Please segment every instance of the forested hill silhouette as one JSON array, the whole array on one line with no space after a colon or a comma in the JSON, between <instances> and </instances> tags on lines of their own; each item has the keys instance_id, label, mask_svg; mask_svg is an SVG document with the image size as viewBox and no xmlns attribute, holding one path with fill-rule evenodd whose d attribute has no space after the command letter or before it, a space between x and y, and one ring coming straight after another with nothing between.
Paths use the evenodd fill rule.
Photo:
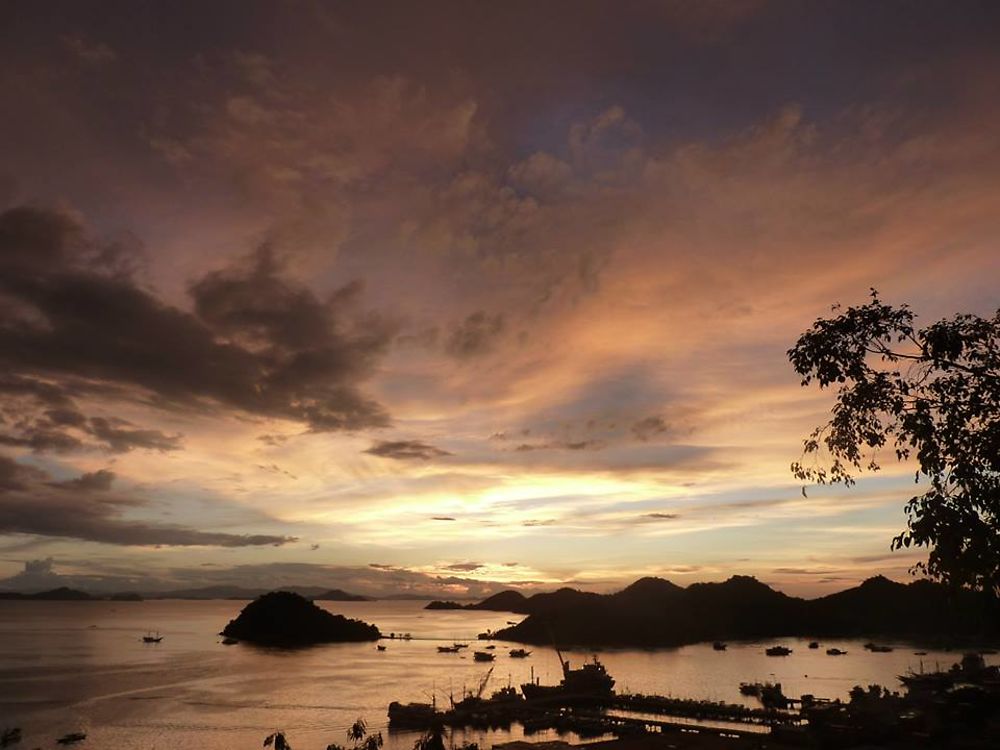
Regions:
<instances>
[{"instance_id":1,"label":"forested hill silhouette","mask_svg":"<svg viewBox=\"0 0 1000 750\"><path fill-rule=\"evenodd\" d=\"M643 578L615 594L602 595L565 588L555 592L524 597L517 592L503 592L469 608L505 610L529 615L523 622L497 632L497 638L533 644L548 644L555 638L563 645L626 646L669 646L711 640L744 639L784 636L846 636L877 635L926 637L951 636L994 638L1000 636L997 602L986 595L968 591L952 592L942 585L922 580L903 585L880 576L866 580L860 586L810 601L780 593L750 576L735 576L721 583L696 583L684 588L660 578Z\"/></svg>"}]
</instances>

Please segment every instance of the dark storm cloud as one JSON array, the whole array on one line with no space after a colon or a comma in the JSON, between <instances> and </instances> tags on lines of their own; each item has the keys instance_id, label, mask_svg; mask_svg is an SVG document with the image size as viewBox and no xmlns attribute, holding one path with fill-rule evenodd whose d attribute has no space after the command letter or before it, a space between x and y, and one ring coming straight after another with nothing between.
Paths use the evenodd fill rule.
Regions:
<instances>
[{"instance_id":1,"label":"dark storm cloud","mask_svg":"<svg viewBox=\"0 0 1000 750\"><path fill-rule=\"evenodd\" d=\"M458 358L474 357L487 353L493 349L496 339L503 333L505 326L504 318L502 314L490 315L483 311L478 311L471 314L453 327L445 343L445 349L448 354Z\"/></svg>"},{"instance_id":2,"label":"dark storm cloud","mask_svg":"<svg viewBox=\"0 0 1000 750\"><path fill-rule=\"evenodd\" d=\"M0 435L0 445L27 448L37 453L48 452L64 453L82 448L87 444L100 447L112 453L124 453L136 448L143 448L164 451L174 450L180 447L180 435L168 435L154 429L134 429L132 424L123 419L98 417L88 419L76 406L66 390L48 382L13 376L0 380L0 415L6 428Z\"/></svg>"},{"instance_id":3,"label":"dark storm cloud","mask_svg":"<svg viewBox=\"0 0 1000 750\"><path fill-rule=\"evenodd\" d=\"M150 429L130 429L132 423L116 418L110 419L95 417L90 419L90 432L99 440L106 444L112 452L121 453L127 452L135 448L144 448L163 452L178 449L180 445L180 435L169 436L158 430Z\"/></svg>"},{"instance_id":4,"label":"dark storm cloud","mask_svg":"<svg viewBox=\"0 0 1000 750\"><path fill-rule=\"evenodd\" d=\"M459 572L471 572L485 567L485 563L475 562L458 562L460 563L455 563L444 566L444 569Z\"/></svg>"},{"instance_id":5,"label":"dark storm cloud","mask_svg":"<svg viewBox=\"0 0 1000 750\"><path fill-rule=\"evenodd\" d=\"M580 440L576 441L552 441L541 443L521 443L514 450L517 452L528 452L546 450L567 450L572 451L599 450L605 447L604 442L597 440Z\"/></svg>"},{"instance_id":6,"label":"dark storm cloud","mask_svg":"<svg viewBox=\"0 0 1000 750\"><path fill-rule=\"evenodd\" d=\"M53 483L54 486L71 490L96 491L109 491L115 478L115 473L109 470L102 469L95 472L91 472L85 473L74 479L62 482Z\"/></svg>"},{"instance_id":7,"label":"dark storm cloud","mask_svg":"<svg viewBox=\"0 0 1000 750\"><path fill-rule=\"evenodd\" d=\"M649 521L674 520L680 518L679 514L660 512L651 512L653 513L644 514L640 520Z\"/></svg>"},{"instance_id":8,"label":"dark storm cloud","mask_svg":"<svg viewBox=\"0 0 1000 750\"><path fill-rule=\"evenodd\" d=\"M121 518L124 511L140 509L147 504L144 500L112 492L113 472L103 470L83 475L73 480L55 482L44 472L34 467L21 464L6 456L0 455L0 534L23 534L74 539L115 545L138 546L203 546L240 547L284 544L295 540L290 537L271 535L248 535L198 530L177 525L171 525Z\"/></svg>"},{"instance_id":9,"label":"dark storm cloud","mask_svg":"<svg viewBox=\"0 0 1000 750\"><path fill-rule=\"evenodd\" d=\"M0 326L0 363L9 373L0 384L0 393L29 395L41 405L60 409L37 420L21 421L22 434L7 435L6 443L39 449L73 449L83 436L56 430L52 426L75 427L115 453L137 448L172 450L180 437L97 416L84 423L70 396L109 386L159 405L186 408L218 407L302 422L314 431L369 428L389 423L384 409L357 390L392 337L388 327L369 316L353 327L347 316L335 314L357 287L327 303L280 277L279 264L266 247L238 266L206 275L191 286L195 315L164 304L122 270L120 258L88 240L77 223L60 213L34 208L15 208L0 215L0 303L6 313Z\"/></svg>"},{"instance_id":10,"label":"dark storm cloud","mask_svg":"<svg viewBox=\"0 0 1000 750\"><path fill-rule=\"evenodd\" d=\"M378 441L363 452L384 458L403 460L422 460L426 461L435 458L453 455L449 452L418 440L401 440L399 441Z\"/></svg>"},{"instance_id":11,"label":"dark storm cloud","mask_svg":"<svg viewBox=\"0 0 1000 750\"><path fill-rule=\"evenodd\" d=\"M632 425L631 430L635 437L645 442L656 436L668 431L668 425L661 416L652 416L639 420Z\"/></svg>"}]
</instances>

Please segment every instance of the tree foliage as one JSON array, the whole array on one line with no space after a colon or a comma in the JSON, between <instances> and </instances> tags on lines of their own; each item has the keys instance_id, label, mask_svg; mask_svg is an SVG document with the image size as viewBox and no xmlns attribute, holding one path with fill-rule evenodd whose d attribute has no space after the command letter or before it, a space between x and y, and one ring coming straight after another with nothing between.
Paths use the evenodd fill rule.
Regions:
<instances>
[{"instance_id":1,"label":"tree foliage","mask_svg":"<svg viewBox=\"0 0 1000 750\"><path fill-rule=\"evenodd\" d=\"M1000 311L990 319L962 313L918 329L910 307L885 304L873 288L869 303L843 311L835 306L832 317L818 319L787 353L804 387L815 381L820 387L837 389L830 420L817 428L805 439L803 460L792 464L792 473L801 480L820 484L839 483L851 486L862 470L878 471L884 455L915 466L915 482L927 488L906 502L907 528L892 540L892 548L928 547L928 559L916 568L941 581L1000 594Z\"/></svg>"}]
</instances>

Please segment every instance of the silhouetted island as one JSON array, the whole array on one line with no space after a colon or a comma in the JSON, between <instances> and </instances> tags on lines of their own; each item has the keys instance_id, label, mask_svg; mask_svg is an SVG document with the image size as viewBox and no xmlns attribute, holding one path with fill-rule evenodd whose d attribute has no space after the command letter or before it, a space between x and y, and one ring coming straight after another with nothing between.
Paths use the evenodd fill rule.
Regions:
<instances>
[{"instance_id":1,"label":"silhouetted island","mask_svg":"<svg viewBox=\"0 0 1000 750\"><path fill-rule=\"evenodd\" d=\"M468 609L498 611L506 611L521 614L529 614L527 602L528 598L518 591L508 590L496 594L491 596L479 603L468 605Z\"/></svg>"},{"instance_id":2,"label":"silhouetted island","mask_svg":"<svg viewBox=\"0 0 1000 750\"><path fill-rule=\"evenodd\" d=\"M812 600L788 596L748 576L735 576L722 583L696 583L684 588L659 578L642 578L618 593L602 595L565 588L555 592L524 597L517 592L503 592L473 607L491 610L497 599L518 608L507 610L530 615L522 622L494 633L498 639L535 644L550 644L555 636L561 645L619 646L675 646L687 643L792 636L845 637L876 635L916 638L979 638L992 641L1000 637L1000 620L997 600L971 591L956 592L924 579L903 585L878 575L851 589Z\"/></svg>"},{"instance_id":3,"label":"silhouetted island","mask_svg":"<svg viewBox=\"0 0 1000 750\"><path fill-rule=\"evenodd\" d=\"M467 606L453 601L445 601L435 600L426 605L424 609L431 610L459 610L468 608Z\"/></svg>"},{"instance_id":4,"label":"silhouetted island","mask_svg":"<svg viewBox=\"0 0 1000 750\"><path fill-rule=\"evenodd\" d=\"M305 646L319 643L365 641L376 640L382 636L376 626L330 613L299 594L286 591L276 591L265 594L244 607L240 614L225 627L221 634L226 637L259 644L287 647Z\"/></svg>"}]
</instances>

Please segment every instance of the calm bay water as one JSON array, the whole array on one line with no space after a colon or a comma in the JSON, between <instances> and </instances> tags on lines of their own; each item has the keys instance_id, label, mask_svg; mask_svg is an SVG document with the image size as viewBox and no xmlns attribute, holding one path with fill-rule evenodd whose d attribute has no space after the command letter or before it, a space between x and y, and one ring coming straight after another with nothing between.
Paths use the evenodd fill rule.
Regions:
<instances>
[{"instance_id":1,"label":"calm bay water","mask_svg":"<svg viewBox=\"0 0 1000 750\"><path fill-rule=\"evenodd\" d=\"M222 646L217 634L245 603L233 601L41 602L0 601L0 726L22 726L25 747L46 746L67 732L84 731L89 735L84 747L154 750L191 747L212 750L259 747L265 734L284 728L296 750L323 748L332 741L343 744L346 727L363 716L373 730L382 730L391 750L411 750L414 733L386 733L386 709L389 701L428 701L435 694L440 705L479 683L489 667L473 661L470 653L438 654L435 645L475 639L475 634L521 618L507 613L423 610L424 602L323 602L325 608L378 625L382 632L412 632L412 641L385 641L388 650L379 653L372 644L336 644L295 651L266 650L245 645ZM731 643L727 651L715 652L708 643L663 650L608 650L599 654L620 690L745 703L737 688L741 681L781 681L788 696L810 693L829 698L845 697L852 686L878 683L898 690L897 675L911 669L947 667L961 654L931 651L925 656L914 656L914 647L899 643L893 653L871 654L858 641L832 640L817 652L796 638L758 643ZM528 660L509 659L506 644L497 642L495 669L486 693L508 683L517 685L528 680L532 670L543 682L556 683L560 677L558 659L552 649L534 647ZM522 736L514 732L456 735L455 740L489 743ZM778 642L795 649L789 657L765 657L763 646ZM158 645L143 644L140 637L148 630L159 630L165 639ZM848 651L847 656L829 657L824 650L833 645ZM588 651L565 654L575 664L589 656Z\"/></svg>"}]
</instances>

